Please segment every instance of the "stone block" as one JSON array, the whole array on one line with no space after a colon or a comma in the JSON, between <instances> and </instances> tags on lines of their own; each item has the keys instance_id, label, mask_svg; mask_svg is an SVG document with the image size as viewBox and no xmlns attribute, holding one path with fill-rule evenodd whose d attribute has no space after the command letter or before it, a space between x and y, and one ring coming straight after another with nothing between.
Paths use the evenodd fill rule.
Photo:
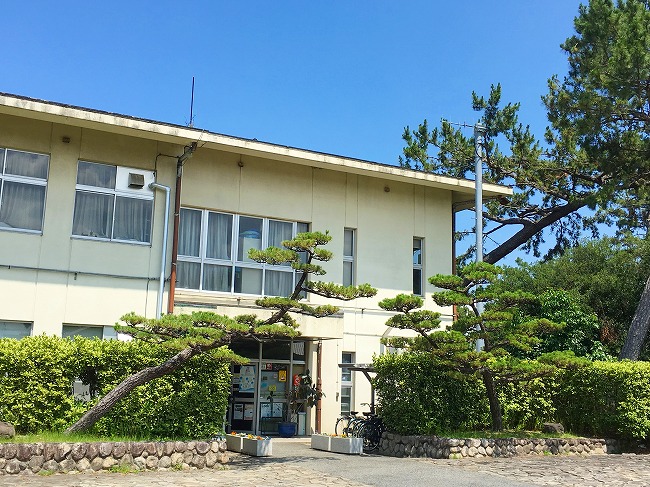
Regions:
<instances>
[{"instance_id":1,"label":"stone block","mask_svg":"<svg viewBox=\"0 0 650 487\"><path fill-rule=\"evenodd\" d=\"M59 464L55 461L51 459L44 462L41 468L49 472L57 472L61 469L60 468Z\"/></svg>"},{"instance_id":2,"label":"stone block","mask_svg":"<svg viewBox=\"0 0 650 487\"><path fill-rule=\"evenodd\" d=\"M205 456L197 454L195 454L192 459L191 466L193 466L199 469L203 469L206 465L206 461Z\"/></svg>"},{"instance_id":3,"label":"stone block","mask_svg":"<svg viewBox=\"0 0 650 487\"><path fill-rule=\"evenodd\" d=\"M59 462L60 470L61 472L65 473L76 470L76 462L70 458L67 458Z\"/></svg>"},{"instance_id":4,"label":"stone block","mask_svg":"<svg viewBox=\"0 0 650 487\"><path fill-rule=\"evenodd\" d=\"M81 472L88 471L91 467L91 463L87 458L83 458L78 461L76 465L76 469Z\"/></svg>"},{"instance_id":5,"label":"stone block","mask_svg":"<svg viewBox=\"0 0 650 487\"><path fill-rule=\"evenodd\" d=\"M86 458L87 458L92 461L95 458L99 455L99 445L96 443L90 443L87 445L86 454Z\"/></svg>"},{"instance_id":6,"label":"stone block","mask_svg":"<svg viewBox=\"0 0 650 487\"><path fill-rule=\"evenodd\" d=\"M27 462L32 456L32 444L18 444L16 455L16 459L22 462Z\"/></svg>"},{"instance_id":7,"label":"stone block","mask_svg":"<svg viewBox=\"0 0 650 487\"><path fill-rule=\"evenodd\" d=\"M175 442L174 442L169 441L164 443L163 454L165 456L170 456L175 450Z\"/></svg>"},{"instance_id":8,"label":"stone block","mask_svg":"<svg viewBox=\"0 0 650 487\"><path fill-rule=\"evenodd\" d=\"M41 470L42 467L45 461L43 455L34 455L29 459L28 463L28 467L32 472L36 473Z\"/></svg>"},{"instance_id":9,"label":"stone block","mask_svg":"<svg viewBox=\"0 0 650 487\"><path fill-rule=\"evenodd\" d=\"M174 448L176 452L183 453L187 448L187 446L185 442L177 441L175 444Z\"/></svg>"},{"instance_id":10,"label":"stone block","mask_svg":"<svg viewBox=\"0 0 650 487\"><path fill-rule=\"evenodd\" d=\"M134 458L135 457L139 457L143 453L145 446L146 445L142 442L134 442L130 444L130 451Z\"/></svg>"},{"instance_id":11,"label":"stone block","mask_svg":"<svg viewBox=\"0 0 650 487\"><path fill-rule=\"evenodd\" d=\"M205 455L210 449L210 444L206 442L200 441L196 443L196 451L198 454Z\"/></svg>"},{"instance_id":12,"label":"stone block","mask_svg":"<svg viewBox=\"0 0 650 487\"><path fill-rule=\"evenodd\" d=\"M133 459L133 462L134 466L140 470L145 470L146 468L146 462L148 457L146 458L142 456L138 456Z\"/></svg>"},{"instance_id":13,"label":"stone block","mask_svg":"<svg viewBox=\"0 0 650 487\"><path fill-rule=\"evenodd\" d=\"M147 457L146 461L146 465L147 469L154 469L158 467L159 461L158 457L153 455L151 455Z\"/></svg>"},{"instance_id":14,"label":"stone block","mask_svg":"<svg viewBox=\"0 0 650 487\"><path fill-rule=\"evenodd\" d=\"M161 457L158 463L158 468L168 468L172 465L170 456L165 455Z\"/></svg>"},{"instance_id":15,"label":"stone block","mask_svg":"<svg viewBox=\"0 0 650 487\"><path fill-rule=\"evenodd\" d=\"M10 460L15 458L18 451L18 448L16 444L6 444L4 450L4 457L6 460Z\"/></svg>"},{"instance_id":16,"label":"stone block","mask_svg":"<svg viewBox=\"0 0 650 487\"><path fill-rule=\"evenodd\" d=\"M133 465L133 457L131 453L126 453L120 458L118 463L122 466L129 466Z\"/></svg>"},{"instance_id":17,"label":"stone block","mask_svg":"<svg viewBox=\"0 0 650 487\"><path fill-rule=\"evenodd\" d=\"M0 438L11 438L15 437L15 429L13 425L13 424L6 422L0 421Z\"/></svg>"},{"instance_id":18,"label":"stone block","mask_svg":"<svg viewBox=\"0 0 650 487\"><path fill-rule=\"evenodd\" d=\"M216 464L218 460L218 454L212 451L210 451L206 454L205 459L206 467L211 468Z\"/></svg>"},{"instance_id":19,"label":"stone block","mask_svg":"<svg viewBox=\"0 0 650 487\"><path fill-rule=\"evenodd\" d=\"M78 461L85 457L88 447L88 443L76 443L71 446L70 456L73 460Z\"/></svg>"},{"instance_id":20,"label":"stone block","mask_svg":"<svg viewBox=\"0 0 650 487\"><path fill-rule=\"evenodd\" d=\"M100 457L96 457L91 460L90 464L90 468L95 471L100 471L103 467L103 459Z\"/></svg>"},{"instance_id":21,"label":"stone block","mask_svg":"<svg viewBox=\"0 0 650 487\"><path fill-rule=\"evenodd\" d=\"M172 465L177 465L182 464L184 460L183 455L183 453L175 452L170 457Z\"/></svg>"},{"instance_id":22,"label":"stone block","mask_svg":"<svg viewBox=\"0 0 650 487\"><path fill-rule=\"evenodd\" d=\"M20 464L21 462L14 458L15 459L12 459L8 462L7 463L5 467L5 471L9 474L17 474L21 471Z\"/></svg>"},{"instance_id":23,"label":"stone block","mask_svg":"<svg viewBox=\"0 0 650 487\"><path fill-rule=\"evenodd\" d=\"M112 455L114 458L119 459L123 457L127 451L127 444L123 442L119 442L114 444L113 448Z\"/></svg>"},{"instance_id":24,"label":"stone block","mask_svg":"<svg viewBox=\"0 0 650 487\"><path fill-rule=\"evenodd\" d=\"M99 444L99 455L104 458L109 456L112 452L113 448L113 443L107 442L103 442Z\"/></svg>"},{"instance_id":25,"label":"stone block","mask_svg":"<svg viewBox=\"0 0 650 487\"><path fill-rule=\"evenodd\" d=\"M117 465L117 461L112 457L107 457L103 459L102 465L102 469L107 470L116 465Z\"/></svg>"},{"instance_id":26,"label":"stone block","mask_svg":"<svg viewBox=\"0 0 650 487\"><path fill-rule=\"evenodd\" d=\"M545 433L559 434L563 434L565 430L564 429L563 425L560 423L544 423L542 427L542 431Z\"/></svg>"}]
</instances>

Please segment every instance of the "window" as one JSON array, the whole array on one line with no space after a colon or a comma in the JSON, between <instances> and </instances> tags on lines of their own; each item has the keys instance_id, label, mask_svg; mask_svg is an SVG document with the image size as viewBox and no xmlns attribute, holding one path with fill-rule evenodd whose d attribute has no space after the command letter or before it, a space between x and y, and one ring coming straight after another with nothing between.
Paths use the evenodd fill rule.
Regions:
<instances>
[{"instance_id":1,"label":"window","mask_svg":"<svg viewBox=\"0 0 650 487\"><path fill-rule=\"evenodd\" d=\"M49 161L49 156L40 154L0 148L0 229L9 230L18 230L36 232L42 232Z\"/></svg>"},{"instance_id":2,"label":"window","mask_svg":"<svg viewBox=\"0 0 650 487\"><path fill-rule=\"evenodd\" d=\"M31 335L32 323L22 322L0 321L0 338L9 338L20 339Z\"/></svg>"},{"instance_id":3,"label":"window","mask_svg":"<svg viewBox=\"0 0 650 487\"><path fill-rule=\"evenodd\" d=\"M177 279L179 288L242 294L278 296L287 296L294 290L297 274L290 265L271 265L258 263L247 257L250 249L264 249L270 246L281 247L282 241L292 239L297 233L308 231L308 224L194 209L182 208L180 214Z\"/></svg>"},{"instance_id":4,"label":"window","mask_svg":"<svg viewBox=\"0 0 650 487\"><path fill-rule=\"evenodd\" d=\"M413 238L413 294L423 296L423 284L422 280L423 276L423 261L422 257L423 247L423 238Z\"/></svg>"},{"instance_id":5,"label":"window","mask_svg":"<svg viewBox=\"0 0 650 487\"><path fill-rule=\"evenodd\" d=\"M76 336L87 338L110 339L117 339L117 334L115 330L112 326L102 326L70 325L64 324L62 327L62 338L73 338Z\"/></svg>"},{"instance_id":6,"label":"window","mask_svg":"<svg viewBox=\"0 0 650 487\"><path fill-rule=\"evenodd\" d=\"M356 244L355 239L355 230L346 228L344 232L343 267L343 280L342 284L345 286L349 286L354 285L355 281L354 262L355 248Z\"/></svg>"},{"instance_id":7,"label":"window","mask_svg":"<svg viewBox=\"0 0 650 487\"><path fill-rule=\"evenodd\" d=\"M153 172L110 165L79 161L78 166L72 235L83 237L128 242L151 243L151 235L153 200L153 191L147 185L153 181Z\"/></svg>"},{"instance_id":8,"label":"window","mask_svg":"<svg viewBox=\"0 0 650 487\"><path fill-rule=\"evenodd\" d=\"M349 414L352 409L353 402L352 397L353 385L352 372L349 368L343 367L341 369L341 398L340 396L341 412L342 415ZM354 354L349 352L343 352L341 362L343 364L350 364L354 363Z\"/></svg>"}]
</instances>

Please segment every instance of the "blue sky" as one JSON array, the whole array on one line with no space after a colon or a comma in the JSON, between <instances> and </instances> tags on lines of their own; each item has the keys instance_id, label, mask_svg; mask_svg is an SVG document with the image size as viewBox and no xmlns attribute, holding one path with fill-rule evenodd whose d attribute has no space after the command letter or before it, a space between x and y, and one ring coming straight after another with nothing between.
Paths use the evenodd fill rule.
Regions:
<instances>
[{"instance_id":1,"label":"blue sky","mask_svg":"<svg viewBox=\"0 0 650 487\"><path fill-rule=\"evenodd\" d=\"M573 21L580 2L572 0L478 2L394 1L188 1L32 2L5 0L3 6L0 91L179 124L188 124L192 76L196 77L194 125L211 131L390 164L395 164L402 148L401 134L405 125L415 126L426 117L432 124L442 119L472 123L477 120L470 104L472 91L487 95L491 83L502 83L504 101L521 101L521 118L541 137L547 120L539 97L546 92L546 80L553 74L564 75L568 64L559 46L573 31Z\"/></svg>"}]
</instances>

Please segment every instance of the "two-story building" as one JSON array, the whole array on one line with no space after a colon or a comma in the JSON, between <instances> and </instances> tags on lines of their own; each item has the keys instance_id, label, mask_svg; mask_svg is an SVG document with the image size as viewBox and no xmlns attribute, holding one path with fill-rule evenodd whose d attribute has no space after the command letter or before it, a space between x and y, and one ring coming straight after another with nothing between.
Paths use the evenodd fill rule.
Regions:
<instances>
[{"instance_id":1,"label":"two-story building","mask_svg":"<svg viewBox=\"0 0 650 487\"><path fill-rule=\"evenodd\" d=\"M322 382L321 430L332 431L337 415L370 401L370 385L362 375L339 367L340 363L371 363L373 355L383 353L380 338L398 332L385 326L389 314L377 307L378 300L401 293L418 293L433 308L427 276L452 272L454 210L474 198L474 182L418 172L393 166L234 137L198 129L0 93L0 338L45 334L115 338L113 326L126 311L146 316L206 309L228 315L262 312L253 302L261 295L285 295L293 286L296 274L288 267L257 264L248 258L248 249L276 245L304 230L330 231L333 259L325 265L327 280L343 284L367 282L378 289L378 296L342 303L340 313L327 319L300 319L302 336L294 341L246 342L233 347L252 361L234 370L233 397L227 420L236 430L269 433L282 407L282 397L294 375L308 370ZM507 188L485 184L486 197L510 194ZM317 427L312 412L306 419L307 430ZM274 406L267 400L272 390L276 399ZM309 297L312 303L324 302L319 297Z\"/></svg>"}]
</instances>

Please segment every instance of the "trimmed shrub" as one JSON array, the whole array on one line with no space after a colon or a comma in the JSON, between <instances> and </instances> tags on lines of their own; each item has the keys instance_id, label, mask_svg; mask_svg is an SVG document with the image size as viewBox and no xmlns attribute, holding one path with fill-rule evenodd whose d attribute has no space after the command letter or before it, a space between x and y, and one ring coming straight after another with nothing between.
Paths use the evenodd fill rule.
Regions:
<instances>
[{"instance_id":1,"label":"trimmed shrub","mask_svg":"<svg viewBox=\"0 0 650 487\"><path fill-rule=\"evenodd\" d=\"M73 400L71 393L73 381L78 378L89 384L94 397L102 396L129 375L146 367L156 365L173 355L173 351L142 342L128 342L92 340L77 337L73 340L38 335L18 340L0 339L0 418L13 423L19 432L24 433L63 429L80 417L97 399L86 403ZM100 434L129 436L139 438L170 438L209 437L222 432L230 385L229 364L205 354L195 357L174 373L159 378L135 389L94 426L93 430Z\"/></svg>"},{"instance_id":2,"label":"trimmed shrub","mask_svg":"<svg viewBox=\"0 0 650 487\"><path fill-rule=\"evenodd\" d=\"M380 398L379 409L381 416L389 431L401 434L439 434L444 431L463 430L479 428L489 424L489 408L483 385L480 381L472 377L453 378L436 369L427 353L405 353L403 354L389 354L374 358L374 365L377 371L375 386Z\"/></svg>"},{"instance_id":3,"label":"trimmed shrub","mask_svg":"<svg viewBox=\"0 0 650 487\"><path fill-rule=\"evenodd\" d=\"M650 362L641 362L624 361L620 362L595 362L577 370L563 373L555 400L557 411L557 419L573 432L590 435L621 438L630 440L650 438Z\"/></svg>"}]
</instances>

